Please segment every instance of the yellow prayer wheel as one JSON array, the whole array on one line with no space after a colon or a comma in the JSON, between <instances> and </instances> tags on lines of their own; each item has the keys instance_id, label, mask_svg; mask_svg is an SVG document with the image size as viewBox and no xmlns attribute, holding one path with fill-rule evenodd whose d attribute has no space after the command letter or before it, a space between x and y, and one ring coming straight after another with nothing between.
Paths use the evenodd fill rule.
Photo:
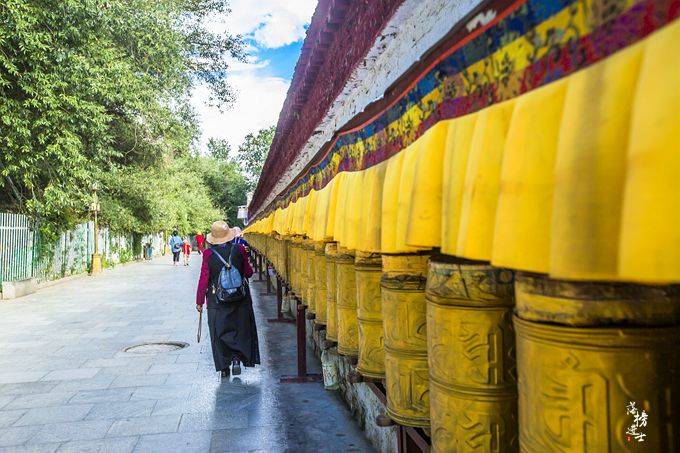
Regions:
<instances>
[{"instance_id":1,"label":"yellow prayer wheel","mask_svg":"<svg viewBox=\"0 0 680 453\"><path fill-rule=\"evenodd\" d=\"M293 237L287 236L285 245L286 249L286 274L287 278L286 280L290 289L292 290L295 278L293 270L294 268L294 244Z\"/></svg>"},{"instance_id":2,"label":"yellow prayer wheel","mask_svg":"<svg viewBox=\"0 0 680 453\"><path fill-rule=\"evenodd\" d=\"M296 296L305 304L306 292L306 283L308 270L304 258L304 247L303 243L304 239L301 237L297 237L297 245L295 249L296 258L297 282L295 289Z\"/></svg>"},{"instance_id":3,"label":"yellow prayer wheel","mask_svg":"<svg viewBox=\"0 0 680 453\"><path fill-rule=\"evenodd\" d=\"M316 313L315 290L315 286L316 284L315 279L314 242L310 239L304 239L302 245L302 264L306 271L305 274L305 279L303 283L303 298L307 306L308 311L311 313Z\"/></svg>"},{"instance_id":4,"label":"yellow prayer wheel","mask_svg":"<svg viewBox=\"0 0 680 453\"><path fill-rule=\"evenodd\" d=\"M549 278L518 274L516 286L517 305L524 307L513 319L517 335L520 440L521 450L527 452L636 451L636 447L643 446L646 451L672 451L677 448L680 429L680 378L680 326L650 326L653 321L672 323L676 318L674 309L666 320L663 315L669 308L667 303L649 303L650 294L666 294L661 300L672 299L677 308L680 303L677 287L657 287L611 283L553 281ZM643 409L649 419L645 426L637 426L634 431L644 434L644 444L638 444L638 439L626 432L635 424L634 416L627 409L632 401L640 414ZM559 299L566 310L557 317L553 310ZM606 318L607 304L612 301L611 319ZM641 295L636 305L630 294ZM580 305L582 310L571 310ZM522 319L527 314L532 320Z\"/></svg>"},{"instance_id":5,"label":"yellow prayer wheel","mask_svg":"<svg viewBox=\"0 0 680 453\"><path fill-rule=\"evenodd\" d=\"M272 252L272 256L271 260L276 271L278 276L282 276L283 268L281 264L281 239L278 234L274 234L269 238L270 244L270 249Z\"/></svg>"},{"instance_id":6,"label":"yellow prayer wheel","mask_svg":"<svg viewBox=\"0 0 680 453\"><path fill-rule=\"evenodd\" d=\"M314 245L315 286L316 314L316 323L318 324L325 325L327 321L327 292L325 246L325 242L315 242Z\"/></svg>"},{"instance_id":7,"label":"yellow prayer wheel","mask_svg":"<svg viewBox=\"0 0 680 453\"><path fill-rule=\"evenodd\" d=\"M299 291L300 271L299 266L299 238L295 236L290 238L289 247L289 268L290 286L293 292L296 293Z\"/></svg>"},{"instance_id":8,"label":"yellow prayer wheel","mask_svg":"<svg viewBox=\"0 0 680 453\"><path fill-rule=\"evenodd\" d=\"M274 236L267 236L267 247L270 261L275 269L278 269L278 254L277 241Z\"/></svg>"},{"instance_id":9,"label":"yellow prayer wheel","mask_svg":"<svg viewBox=\"0 0 680 453\"><path fill-rule=\"evenodd\" d=\"M277 270L286 282L287 279L286 268L286 247L285 238L282 236L277 236L277 251L278 257Z\"/></svg>"},{"instance_id":10,"label":"yellow prayer wheel","mask_svg":"<svg viewBox=\"0 0 680 453\"><path fill-rule=\"evenodd\" d=\"M358 361L357 368L358 372L367 377L381 379L385 377L384 352L384 340L382 319L380 282L382 269L382 260L381 255L356 251L355 270L357 302L358 338Z\"/></svg>"},{"instance_id":11,"label":"yellow prayer wheel","mask_svg":"<svg viewBox=\"0 0 680 453\"><path fill-rule=\"evenodd\" d=\"M427 332L429 348L429 365L432 445L435 452L463 452L472 450L510 452L518 450L517 394L515 351L515 338L512 325L513 293L513 272L493 267L487 264L456 260L451 257L440 257L430 262L427 283Z\"/></svg>"},{"instance_id":12,"label":"yellow prayer wheel","mask_svg":"<svg viewBox=\"0 0 680 453\"><path fill-rule=\"evenodd\" d=\"M338 253L337 243L327 243L325 247L326 266L327 314L326 335L326 339L332 341L337 341L337 337L338 333L337 328L336 291L336 266L335 259Z\"/></svg>"},{"instance_id":13,"label":"yellow prayer wheel","mask_svg":"<svg viewBox=\"0 0 680 453\"><path fill-rule=\"evenodd\" d=\"M288 286L292 286L291 279L291 241L290 236L283 236L281 242L282 258L281 256L282 264L282 269L280 269L284 280Z\"/></svg>"},{"instance_id":14,"label":"yellow prayer wheel","mask_svg":"<svg viewBox=\"0 0 680 453\"><path fill-rule=\"evenodd\" d=\"M357 308L357 296L356 277L354 267L354 263L355 259L353 251L342 247L338 247L338 253L335 258L336 268L336 301L338 340L338 353L349 356L358 356L358 331Z\"/></svg>"},{"instance_id":15,"label":"yellow prayer wheel","mask_svg":"<svg viewBox=\"0 0 680 453\"><path fill-rule=\"evenodd\" d=\"M527 321L548 322L576 326L599 326L617 324L652 325L680 325L680 296L677 285L669 286L652 286L626 283L592 282L582 283L551 279L539 275L522 273L516 283L518 296L516 312L519 317Z\"/></svg>"},{"instance_id":16,"label":"yellow prayer wheel","mask_svg":"<svg viewBox=\"0 0 680 453\"><path fill-rule=\"evenodd\" d=\"M383 271L381 279L381 292L385 357L385 375L387 391L387 412L390 418L403 425L429 428L430 421L428 363L427 358L427 333L425 287L428 255L420 254L408 254L406 255L382 255Z\"/></svg>"}]
</instances>

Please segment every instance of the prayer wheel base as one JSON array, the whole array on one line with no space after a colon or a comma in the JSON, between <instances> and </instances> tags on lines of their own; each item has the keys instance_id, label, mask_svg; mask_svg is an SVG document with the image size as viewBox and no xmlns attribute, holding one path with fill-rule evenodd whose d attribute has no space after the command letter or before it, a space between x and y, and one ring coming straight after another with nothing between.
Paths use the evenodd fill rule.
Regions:
<instances>
[{"instance_id":1,"label":"prayer wheel base","mask_svg":"<svg viewBox=\"0 0 680 453\"><path fill-rule=\"evenodd\" d=\"M384 372L382 373L376 372L371 370L367 370L360 367L362 366L358 366L357 368L357 372L359 372L365 379L366 380L377 381L381 381L386 378Z\"/></svg>"},{"instance_id":2,"label":"prayer wheel base","mask_svg":"<svg viewBox=\"0 0 680 453\"><path fill-rule=\"evenodd\" d=\"M398 414L387 408L387 415L396 423L404 426L408 426L421 428L425 429L430 427L429 419L415 418L404 417Z\"/></svg>"},{"instance_id":3,"label":"prayer wheel base","mask_svg":"<svg viewBox=\"0 0 680 453\"><path fill-rule=\"evenodd\" d=\"M354 349L351 349L343 348L342 345L338 344L338 354L351 358L357 358L358 356L358 351Z\"/></svg>"}]
</instances>

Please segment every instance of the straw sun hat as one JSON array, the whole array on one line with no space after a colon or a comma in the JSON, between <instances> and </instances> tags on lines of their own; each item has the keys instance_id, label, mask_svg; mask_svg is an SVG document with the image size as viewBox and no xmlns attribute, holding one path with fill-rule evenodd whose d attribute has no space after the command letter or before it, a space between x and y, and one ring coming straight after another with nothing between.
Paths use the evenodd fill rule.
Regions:
<instances>
[{"instance_id":1,"label":"straw sun hat","mask_svg":"<svg viewBox=\"0 0 680 453\"><path fill-rule=\"evenodd\" d=\"M236 232L224 221L217 221L212 224L211 228L211 232L207 236L207 241L211 244L216 245L223 244L232 240L236 237Z\"/></svg>"}]
</instances>

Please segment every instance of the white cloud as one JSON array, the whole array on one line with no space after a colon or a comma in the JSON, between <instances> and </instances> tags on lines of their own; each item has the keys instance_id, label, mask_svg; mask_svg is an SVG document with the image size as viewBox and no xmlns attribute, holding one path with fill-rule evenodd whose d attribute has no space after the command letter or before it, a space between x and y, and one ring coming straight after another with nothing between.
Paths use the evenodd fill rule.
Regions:
<instances>
[{"instance_id":1,"label":"white cloud","mask_svg":"<svg viewBox=\"0 0 680 453\"><path fill-rule=\"evenodd\" d=\"M246 44L251 55L247 63L231 61L228 82L237 92L237 98L230 110L223 112L208 106L209 93L206 87L200 86L195 89L192 98L192 103L199 116L202 133L200 148L204 152L209 138L226 138L236 150L247 134L275 124L286 96L290 81L283 78L263 75L270 61L257 59L257 48L276 48L300 41L305 37L305 26L309 23L318 0L231 0L230 5L232 12L226 17L218 17L207 26L214 32L227 31L232 34L241 34L250 40Z\"/></svg>"},{"instance_id":2,"label":"white cloud","mask_svg":"<svg viewBox=\"0 0 680 453\"><path fill-rule=\"evenodd\" d=\"M230 5L232 13L223 20L211 24L211 28L218 30L227 30L233 34L240 34L253 39L259 46L267 48L278 48L296 42L304 38L305 34L305 25L308 24L316 6L318 0L231 0Z\"/></svg>"},{"instance_id":3,"label":"white cloud","mask_svg":"<svg viewBox=\"0 0 680 453\"><path fill-rule=\"evenodd\" d=\"M238 72L229 77L228 81L237 92L237 99L229 111L221 112L215 108L208 106L208 88L201 86L196 88L192 97L192 102L199 115L202 131L201 150L205 151L207 142L211 137L218 138L227 138L233 149L237 149L248 133L276 124L280 110L284 102L290 81L281 78L260 76L255 69Z\"/></svg>"}]
</instances>

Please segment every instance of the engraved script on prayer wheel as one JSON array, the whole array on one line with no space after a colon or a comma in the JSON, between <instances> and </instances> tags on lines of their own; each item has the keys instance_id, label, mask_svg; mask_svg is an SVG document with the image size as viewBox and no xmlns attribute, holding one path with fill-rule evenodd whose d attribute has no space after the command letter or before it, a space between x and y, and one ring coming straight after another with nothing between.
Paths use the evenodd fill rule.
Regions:
<instances>
[{"instance_id":1,"label":"engraved script on prayer wheel","mask_svg":"<svg viewBox=\"0 0 680 453\"><path fill-rule=\"evenodd\" d=\"M336 303L337 319L338 341L338 352L343 355L352 356L358 356L357 295L354 265L354 252L345 248L339 247L338 254L335 259L336 267Z\"/></svg>"},{"instance_id":2,"label":"engraved script on prayer wheel","mask_svg":"<svg viewBox=\"0 0 680 453\"><path fill-rule=\"evenodd\" d=\"M430 427L429 387L427 353L427 346L425 288L428 255L410 255L383 255L383 273L381 279L381 291L384 341L385 345L385 373L387 392L387 412L390 418L405 426Z\"/></svg>"},{"instance_id":3,"label":"engraved script on prayer wheel","mask_svg":"<svg viewBox=\"0 0 680 453\"><path fill-rule=\"evenodd\" d=\"M304 283L304 288L303 293L305 302L307 305L309 312L315 314L316 312L316 287L314 242L309 239L305 239L303 243L303 265L306 269L306 279Z\"/></svg>"},{"instance_id":4,"label":"engraved script on prayer wheel","mask_svg":"<svg viewBox=\"0 0 680 453\"><path fill-rule=\"evenodd\" d=\"M325 249L326 263L326 279L327 283L326 287L327 291L327 323L326 338L331 341L337 341L337 322L336 299L336 267L335 258L337 255L337 243L332 242L327 244Z\"/></svg>"},{"instance_id":5,"label":"engraved script on prayer wheel","mask_svg":"<svg viewBox=\"0 0 680 453\"><path fill-rule=\"evenodd\" d=\"M647 451L672 451L678 444L677 429L680 425L680 378L680 326L648 326L653 321L668 323L673 319L669 312L668 300L678 305L677 286L637 287L629 284L552 281L548 278L520 273L517 277L516 292L518 303L524 307L514 319L517 338L520 438L522 451L531 452L558 451L635 451L625 432L634 420L625 408L632 401L647 414L649 422L644 428L644 446ZM582 306L578 311L567 310L558 317L565 325L556 325L552 309L560 298L564 307ZM603 315L609 302L613 300L610 320ZM631 293L643 296L637 303L630 298ZM532 320L521 319L527 313ZM658 302L648 302L654 296Z\"/></svg>"},{"instance_id":6,"label":"engraved script on prayer wheel","mask_svg":"<svg viewBox=\"0 0 680 453\"><path fill-rule=\"evenodd\" d=\"M515 338L511 320L513 304L513 271L494 268L489 265L472 262L456 262L450 257L437 257L430 262L427 284L427 327L429 350L430 395L433 450L437 452L455 452L470 451L473 445L484 451L518 451L516 366L515 361Z\"/></svg>"},{"instance_id":7,"label":"engraved script on prayer wheel","mask_svg":"<svg viewBox=\"0 0 680 453\"><path fill-rule=\"evenodd\" d=\"M325 243L323 242L314 242L315 288L315 295L316 315L315 322L318 324L325 325L327 321L327 293Z\"/></svg>"},{"instance_id":8,"label":"engraved script on prayer wheel","mask_svg":"<svg viewBox=\"0 0 680 453\"><path fill-rule=\"evenodd\" d=\"M381 293L380 284L382 260L379 254L366 253L357 251L356 255L355 266L357 297L357 313L359 340L359 355L357 369L362 375L372 378L380 379L385 377L384 364L384 342L381 306Z\"/></svg>"}]
</instances>

